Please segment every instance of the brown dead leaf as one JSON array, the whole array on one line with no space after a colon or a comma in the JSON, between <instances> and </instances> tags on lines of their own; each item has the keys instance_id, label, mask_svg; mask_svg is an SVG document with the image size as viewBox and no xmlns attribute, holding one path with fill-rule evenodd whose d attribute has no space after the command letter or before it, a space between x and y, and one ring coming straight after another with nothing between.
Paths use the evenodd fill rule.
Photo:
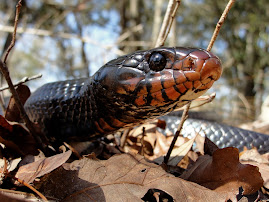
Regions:
<instances>
[{"instance_id":1,"label":"brown dead leaf","mask_svg":"<svg viewBox=\"0 0 269 202\"><path fill-rule=\"evenodd\" d=\"M72 153L70 149L69 151L59 154L43 159L38 160L38 161L21 166L15 176L17 178L26 182L27 183L31 183L36 179L34 178L40 177L48 173L57 168L67 161Z\"/></svg>"},{"instance_id":2,"label":"brown dead leaf","mask_svg":"<svg viewBox=\"0 0 269 202\"><path fill-rule=\"evenodd\" d=\"M5 119L4 117L0 115L0 140L7 148L12 150L17 155L21 155L32 154L34 155L38 153L37 146L33 136L31 136L28 130L24 125L16 122L11 122Z\"/></svg>"},{"instance_id":3,"label":"brown dead leaf","mask_svg":"<svg viewBox=\"0 0 269 202\"><path fill-rule=\"evenodd\" d=\"M239 152L237 148L227 147L229 148L219 149L214 152L212 157L208 156L203 156L199 157L197 162L190 169L183 173L182 178L188 180L195 182L208 188L220 192L228 192L237 193L239 188L239 187L243 187L244 191L243 194L251 194L257 191L261 187L263 186L263 180L260 173L258 168L254 166L250 165L246 165L239 163Z\"/></svg>"},{"instance_id":4,"label":"brown dead leaf","mask_svg":"<svg viewBox=\"0 0 269 202\"><path fill-rule=\"evenodd\" d=\"M201 135L199 134L201 133L197 133L195 140L196 144L196 147L199 152L203 155L204 155L204 149L205 141L206 137Z\"/></svg>"},{"instance_id":5,"label":"brown dead leaf","mask_svg":"<svg viewBox=\"0 0 269 202\"><path fill-rule=\"evenodd\" d=\"M244 151L240 153L240 162L244 164L250 164L258 167L262 177L264 181L264 185L268 190L269 188L269 162L267 154L262 155L258 153L257 149L254 148L254 149Z\"/></svg>"},{"instance_id":6,"label":"brown dead leaf","mask_svg":"<svg viewBox=\"0 0 269 202\"><path fill-rule=\"evenodd\" d=\"M7 120L15 122L19 122L20 120L20 113L15 103L15 98L14 100L13 95L10 99L5 115L5 117ZM23 105L31 94L30 91L29 87L25 85L19 85L16 89L16 90Z\"/></svg>"},{"instance_id":7,"label":"brown dead leaf","mask_svg":"<svg viewBox=\"0 0 269 202\"><path fill-rule=\"evenodd\" d=\"M156 120L155 122L143 124L140 126L133 129L129 132L129 135L127 141L127 143L129 144L125 145L124 150L127 154L129 152L134 153L138 153L139 150L140 152L142 145L141 146L142 139L141 141L142 137L143 126L145 129L145 134L143 142L143 152L145 156L149 157L153 155L153 149L155 145L156 139L156 134L155 136L156 130Z\"/></svg>"},{"instance_id":8,"label":"brown dead leaf","mask_svg":"<svg viewBox=\"0 0 269 202\"><path fill-rule=\"evenodd\" d=\"M32 194L11 190L4 189L0 189L0 201L3 202L27 202L40 201L40 199L36 197Z\"/></svg>"},{"instance_id":9,"label":"brown dead leaf","mask_svg":"<svg viewBox=\"0 0 269 202\"><path fill-rule=\"evenodd\" d=\"M183 144L181 145L177 148L174 148L172 151L170 159L169 157L168 165L176 166L188 153L192 147L197 135L195 137L189 140Z\"/></svg>"},{"instance_id":10,"label":"brown dead leaf","mask_svg":"<svg viewBox=\"0 0 269 202\"><path fill-rule=\"evenodd\" d=\"M246 150L240 153L240 161L253 161L258 163L269 164L269 160L265 155L261 155L256 148L252 148L254 149Z\"/></svg>"},{"instance_id":11,"label":"brown dead leaf","mask_svg":"<svg viewBox=\"0 0 269 202\"><path fill-rule=\"evenodd\" d=\"M65 164L40 181L40 191L47 196L51 196L57 200L72 201L140 201L149 191L153 189L159 193L165 193L171 197L175 201L224 201L229 199L222 193L218 193L191 182L188 182L165 172L161 167L151 163L146 162L144 158L138 155L134 156L127 154L123 154L119 155L116 155L107 160L99 161L86 158L81 159L69 164Z\"/></svg>"},{"instance_id":12,"label":"brown dead leaf","mask_svg":"<svg viewBox=\"0 0 269 202\"><path fill-rule=\"evenodd\" d=\"M208 155L212 156L215 151L219 149L218 146L207 137L205 137L204 148L204 154L208 154Z\"/></svg>"}]
</instances>

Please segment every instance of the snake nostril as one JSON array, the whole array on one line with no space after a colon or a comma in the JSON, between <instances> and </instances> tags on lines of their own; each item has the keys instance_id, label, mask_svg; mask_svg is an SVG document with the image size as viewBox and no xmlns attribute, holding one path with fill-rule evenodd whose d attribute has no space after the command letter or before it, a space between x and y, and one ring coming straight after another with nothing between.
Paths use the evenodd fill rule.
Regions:
<instances>
[{"instance_id":1,"label":"snake nostril","mask_svg":"<svg viewBox=\"0 0 269 202\"><path fill-rule=\"evenodd\" d=\"M195 63L193 58L191 57L187 57L183 62L182 70L184 71L188 71L196 69L195 68Z\"/></svg>"}]
</instances>

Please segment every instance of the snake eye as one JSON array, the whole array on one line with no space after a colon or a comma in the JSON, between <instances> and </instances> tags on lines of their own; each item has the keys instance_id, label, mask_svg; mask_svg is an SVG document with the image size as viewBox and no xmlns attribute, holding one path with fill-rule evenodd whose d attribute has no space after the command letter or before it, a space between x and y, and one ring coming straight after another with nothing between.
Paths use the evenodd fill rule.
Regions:
<instances>
[{"instance_id":1,"label":"snake eye","mask_svg":"<svg viewBox=\"0 0 269 202\"><path fill-rule=\"evenodd\" d=\"M166 59L162 54L158 53L152 53L152 54L149 59L149 66L151 70L156 71L160 71L164 69L166 65Z\"/></svg>"}]
</instances>

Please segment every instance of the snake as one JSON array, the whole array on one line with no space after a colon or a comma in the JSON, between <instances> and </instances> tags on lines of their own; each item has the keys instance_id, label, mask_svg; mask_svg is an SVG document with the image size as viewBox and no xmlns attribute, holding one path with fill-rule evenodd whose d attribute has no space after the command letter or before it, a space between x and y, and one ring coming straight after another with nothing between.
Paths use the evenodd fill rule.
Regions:
<instances>
[{"instance_id":1,"label":"snake","mask_svg":"<svg viewBox=\"0 0 269 202\"><path fill-rule=\"evenodd\" d=\"M31 121L38 123L50 141L58 141L87 140L105 136L130 127L136 126L149 120L168 114L194 100L205 93L220 77L222 73L222 67L220 59L211 52L200 48L178 47L161 47L143 51L137 51L133 53L119 57L103 65L92 77L53 82L45 84L36 90L25 103L24 107ZM233 139L233 134L228 136Z\"/></svg>"},{"instance_id":2,"label":"snake","mask_svg":"<svg viewBox=\"0 0 269 202\"><path fill-rule=\"evenodd\" d=\"M235 147L239 149L239 151L244 151L245 148L250 149L255 148L262 154L269 152L269 135L264 134L253 131L243 129L225 124L216 122L215 120L209 120L193 118L188 118L184 123L181 133L182 133L184 137L193 138L197 133L203 136L207 135L206 136L220 148L231 147ZM180 117L176 116L167 115L160 118L162 120L166 122L166 129L159 129L161 133L166 134L175 133L179 124L181 120Z\"/></svg>"}]
</instances>

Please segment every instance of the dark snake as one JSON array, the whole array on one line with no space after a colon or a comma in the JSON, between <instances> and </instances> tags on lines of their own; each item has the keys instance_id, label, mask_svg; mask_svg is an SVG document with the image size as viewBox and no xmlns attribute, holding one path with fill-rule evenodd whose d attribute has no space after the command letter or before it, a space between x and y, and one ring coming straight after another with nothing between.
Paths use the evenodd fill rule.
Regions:
<instances>
[{"instance_id":1,"label":"dark snake","mask_svg":"<svg viewBox=\"0 0 269 202\"><path fill-rule=\"evenodd\" d=\"M202 49L177 47L175 48L162 47L144 51L138 51L115 59L107 63L98 70L93 76L89 78L69 80L45 84L34 92L30 97L25 104L26 111L30 118L34 122L38 122L46 136L52 141L85 140L103 136L128 127L136 126L148 120L165 115L174 110L181 107L205 93L221 75L222 71L221 63L218 57L211 53ZM250 142L247 132L245 136L240 137L240 141ZM224 134L230 139L237 137L233 132ZM268 143L258 148L269 150ZM215 135L221 142L221 137ZM238 142L234 141L236 147ZM230 131L235 131L232 127Z\"/></svg>"}]
</instances>

